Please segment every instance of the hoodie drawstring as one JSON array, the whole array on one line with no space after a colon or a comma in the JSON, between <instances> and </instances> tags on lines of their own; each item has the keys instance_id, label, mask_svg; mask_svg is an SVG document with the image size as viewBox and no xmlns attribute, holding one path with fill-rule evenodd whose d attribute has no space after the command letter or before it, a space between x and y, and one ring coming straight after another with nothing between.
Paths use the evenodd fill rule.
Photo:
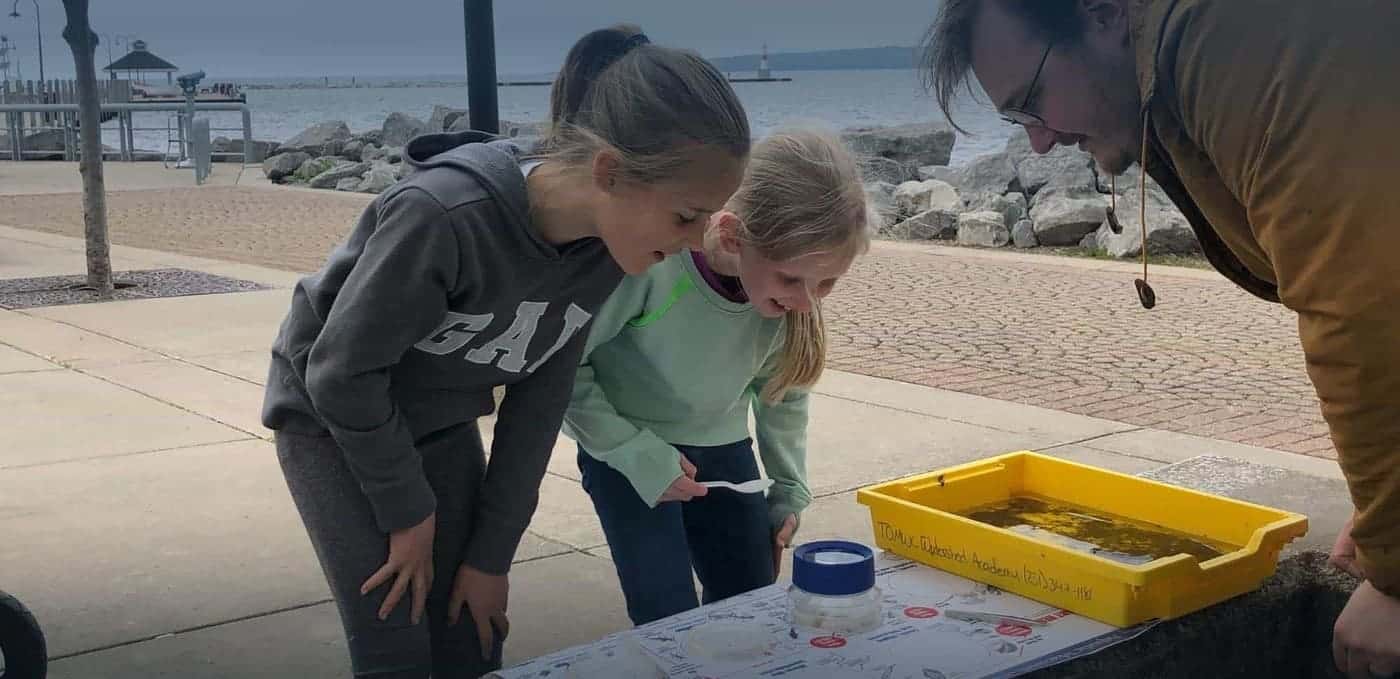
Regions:
<instances>
[{"instance_id":1,"label":"hoodie drawstring","mask_svg":"<svg viewBox=\"0 0 1400 679\"><path fill-rule=\"evenodd\" d=\"M1142 147L1140 158L1139 204L1140 210L1140 224L1142 231L1141 252L1143 267L1143 277L1134 281L1140 301L1145 309L1155 308L1156 300L1155 292L1148 282L1148 237L1146 221L1146 194L1148 125L1150 121L1150 112L1144 111L1143 124ZM1116 177L1110 174L1110 205L1107 210L1107 220L1110 230L1116 234L1122 234L1123 228L1116 215Z\"/></svg>"}]
</instances>

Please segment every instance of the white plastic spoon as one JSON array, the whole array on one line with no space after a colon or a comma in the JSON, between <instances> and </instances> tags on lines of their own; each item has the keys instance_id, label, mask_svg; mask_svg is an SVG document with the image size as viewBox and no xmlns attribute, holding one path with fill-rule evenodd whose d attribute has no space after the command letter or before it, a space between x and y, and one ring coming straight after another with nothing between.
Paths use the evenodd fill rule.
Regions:
<instances>
[{"instance_id":1,"label":"white plastic spoon","mask_svg":"<svg viewBox=\"0 0 1400 679\"><path fill-rule=\"evenodd\" d=\"M738 484L722 481L701 482L701 485L713 489L726 489L741 493L759 493L764 491L771 487L774 482L770 479L755 479Z\"/></svg>"}]
</instances>

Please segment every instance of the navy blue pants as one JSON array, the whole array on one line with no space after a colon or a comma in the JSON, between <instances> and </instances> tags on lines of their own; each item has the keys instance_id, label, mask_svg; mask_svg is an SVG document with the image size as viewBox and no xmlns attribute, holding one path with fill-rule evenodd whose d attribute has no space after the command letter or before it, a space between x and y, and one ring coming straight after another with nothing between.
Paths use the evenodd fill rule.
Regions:
<instances>
[{"instance_id":1,"label":"navy blue pants","mask_svg":"<svg viewBox=\"0 0 1400 679\"><path fill-rule=\"evenodd\" d=\"M687 502L663 502L653 509L647 506L624 475L592 457L580 446L578 459L584 489L591 497L606 536L632 622L637 626L699 606L693 578L697 577L703 587L703 603L714 602L772 584L776 578L773 561L773 537L764 494L744 494L713 488L707 495ZM760 475L750 439L716 447L675 446L697 467L696 481L728 481L736 483L757 479Z\"/></svg>"}]
</instances>

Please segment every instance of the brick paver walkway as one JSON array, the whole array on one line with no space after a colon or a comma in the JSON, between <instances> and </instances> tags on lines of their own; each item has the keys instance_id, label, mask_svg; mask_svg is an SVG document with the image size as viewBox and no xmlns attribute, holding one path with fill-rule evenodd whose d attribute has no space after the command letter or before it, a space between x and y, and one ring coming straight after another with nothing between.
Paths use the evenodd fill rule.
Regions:
<instances>
[{"instance_id":1,"label":"brick paver walkway","mask_svg":"<svg viewBox=\"0 0 1400 679\"><path fill-rule=\"evenodd\" d=\"M1130 275L1068 267L1054 259L1034 263L934 255L904 250L876 249L830 299L831 363L836 368L1134 424L1326 457L1335 456L1304 366L1293 313L1254 298L1221 279L1153 278L1160 302L1152 312L1139 307Z\"/></svg>"},{"instance_id":2,"label":"brick paver walkway","mask_svg":"<svg viewBox=\"0 0 1400 679\"><path fill-rule=\"evenodd\" d=\"M1130 275L1076 268L1049 256L1041 263L944 256L877 246L830 299L831 365L835 368L1141 425L1325 457L1335 456L1304 369L1292 313L1250 297L1221 279L1155 278L1161 304L1151 312L1138 307ZM316 269L358 216L369 197L238 187L208 187L197 189L114 192L108 197L113 238L115 243L304 271ZM0 196L0 224L82 237L82 214L78 195Z\"/></svg>"}]
</instances>

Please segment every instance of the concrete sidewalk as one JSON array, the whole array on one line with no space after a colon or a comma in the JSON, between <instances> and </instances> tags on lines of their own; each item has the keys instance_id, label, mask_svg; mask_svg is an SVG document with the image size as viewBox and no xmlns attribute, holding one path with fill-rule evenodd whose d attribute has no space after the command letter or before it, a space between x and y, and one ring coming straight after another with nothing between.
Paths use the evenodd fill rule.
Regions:
<instances>
[{"instance_id":1,"label":"concrete sidewalk","mask_svg":"<svg viewBox=\"0 0 1400 679\"><path fill-rule=\"evenodd\" d=\"M82 181L78 162L39 161L18 161L0 160L0 195L49 194L82 194ZM165 167L159 162L122 163L109 161L104 164L104 178L107 191L123 191L196 187L192 168ZM205 186L271 185L262 173L260 164L215 163Z\"/></svg>"},{"instance_id":2,"label":"concrete sidewalk","mask_svg":"<svg viewBox=\"0 0 1400 679\"><path fill-rule=\"evenodd\" d=\"M54 677L345 677L348 667L335 609L280 475L269 436L258 420L268 349L297 276L281 271L120 247L114 249L116 269L181 267L260 282L272 290L0 312L0 428L7 442L0 457L0 586L31 606L48 634ZM1335 462L856 374L828 373L813 403L808 474L818 500L804 516L802 541L835 536L871 542L868 513L855 502L855 489L871 483L1007 451L1031 449L1134 474L1184 462L1172 480L1308 513L1313 522L1305 545L1327 547L1350 509ZM561 439L543 487L541 505L512 573L510 662L595 639L628 624L601 530L578 480L570 442ZM81 240L0 227L0 279L82 272Z\"/></svg>"}]
</instances>

